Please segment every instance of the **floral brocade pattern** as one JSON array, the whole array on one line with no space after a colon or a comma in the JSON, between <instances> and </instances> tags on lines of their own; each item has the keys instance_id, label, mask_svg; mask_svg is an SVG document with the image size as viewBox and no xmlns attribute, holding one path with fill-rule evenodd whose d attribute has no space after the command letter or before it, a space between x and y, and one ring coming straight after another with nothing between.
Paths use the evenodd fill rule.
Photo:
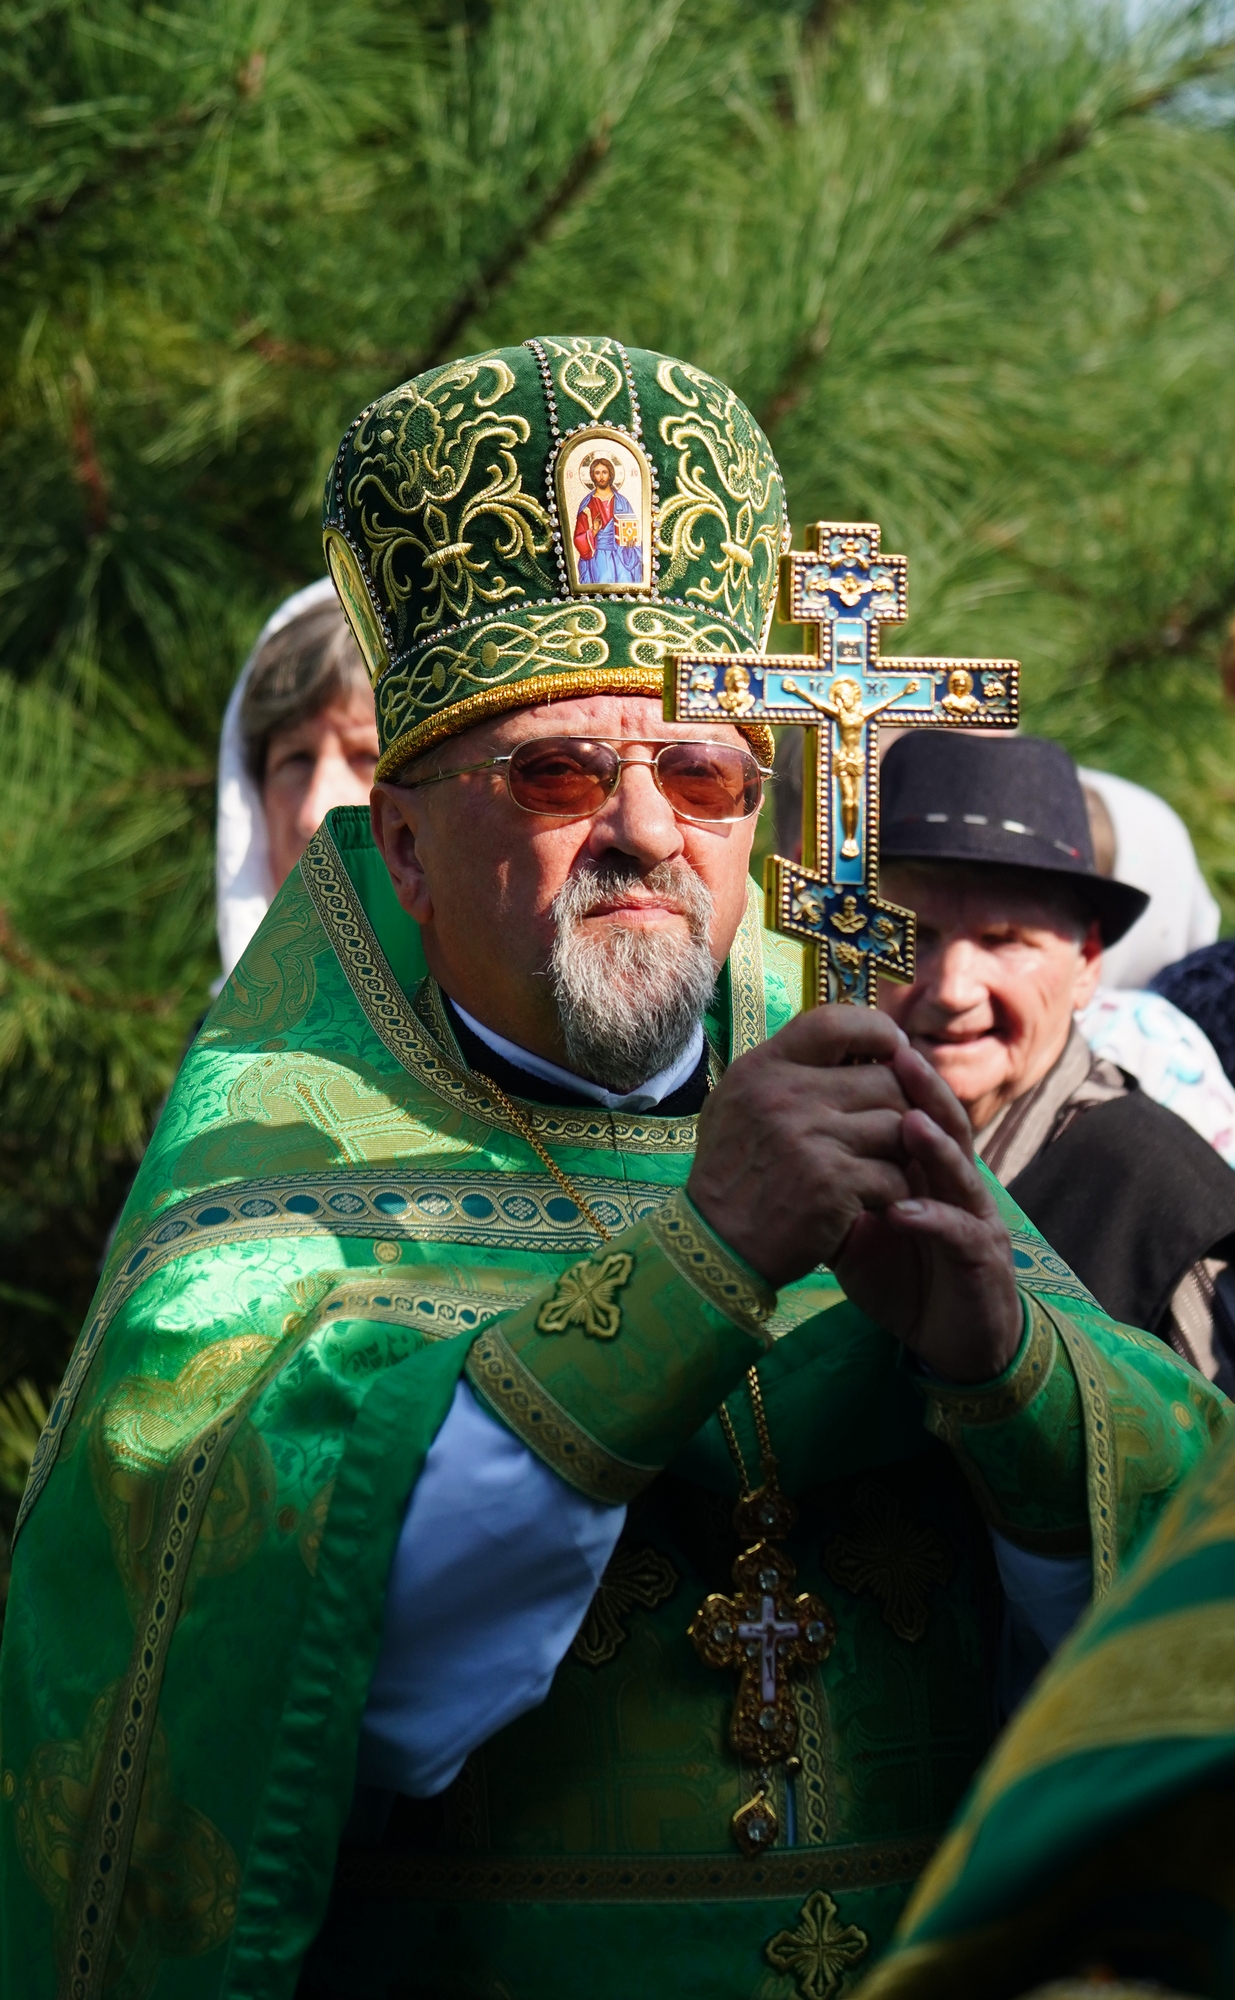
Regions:
<instances>
[{"instance_id":1,"label":"floral brocade pattern","mask_svg":"<svg viewBox=\"0 0 1235 2000\"><path fill-rule=\"evenodd\" d=\"M122 1916L112 1960L108 2000L145 2000L166 1960L199 1957L223 1943L233 1927L241 1875L237 1857L221 1832L204 1814L175 1795L167 1736L156 1727L139 1809ZM62 1915L67 1908L105 1753L116 1688L107 1686L93 1702L80 1738L43 1743L29 1762L19 1789L15 1817L17 1844L25 1865L47 1901Z\"/></svg>"},{"instance_id":2,"label":"floral brocade pattern","mask_svg":"<svg viewBox=\"0 0 1235 2000\"><path fill-rule=\"evenodd\" d=\"M452 364L409 382L380 401L355 432L346 495L348 509L363 535L372 578L400 630L407 624L412 639L467 618L477 607L551 589L551 577L542 560L550 545L550 519L544 506L525 486L515 450L530 439L531 423L515 408L500 409L516 386L515 373L495 354Z\"/></svg>"},{"instance_id":3,"label":"floral brocade pattern","mask_svg":"<svg viewBox=\"0 0 1235 2000\"><path fill-rule=\"evenodd\" d=\"M690 365L665 358L657 369L656 383L681 408L661 416L659 434L676 457L673 488L661 508L662 588L669 592L682 583L686 596L728 616L760 640L772 602L782 547L779 471L767 441L738 397L724 385Z\"/></svg>"},{"instance_id":4,"label":"floral brocade pattern","mask_svg":"<svg viewBox=\"0 0 1235 2000\"><path fill-rule=\"evenodd\" d=\"M938 1615L925 1645L904 1646L868 1601L852 1600L885 1679L851 1618L838 1635L838 1669L804 1718L799 1847L751 1860L722 1847L739 1784L722 1757L721 1707L695 1679L683 1611L703 1593L716 1512L729 1553L725 1444L703 1423L725 1386L697 1377L697 1432L685 1452L662 1413L660 1363L681 1384L697 1326L725 1315L726 1385L755 1357L774 1302L673 1197L689 1171L694 1121L542 1109L544 1136L619 1241L604 1248L409 997L432 998L358 808L340 812L289 884L184 1062L142 1168L29 1484L5 1630L0 1816L11 1859L0 1875L0 1984L6 1995L62 1964L65 2000L213 2000L224 1974L265 2000L322 1921L355 1778L355 1745L406 1501L453 1399L462 1368L509 1428L604 1505L647 1496L628 1562L615 1563L585 1633L592 1659L564 1663L564 1709L535 1709L485 1746L490 1826L509 1808L523 1831L493 1858L417 1852L405 1864L413 1895L454 1905L399 1933L426 1991L455 1990L429 1961L440 1940L500 1937L503 1960L481 1966L487 1990L569 1990L557 1969L584 1925L620 1936L643 1904L676 1902L721 1965L717 1994L826 1990L849 1925L881 1948L909 1881L983 1747L986 1709L973 1679L929 1674L940 1648L976 1678L982 1656L961 1617ZM923 1445L921 1387L896 1365L892 1342L816 1277L782 1301L806 1322L758 1363L787 1490L806 1494L825 1468L891 1481L890 1462L947 1466L946 1453ZM1090 1488L1125 1561L1139 1546L1171 1487L1229 1419L1215 1391L1157 1343L1122 1333L1085 1301L1059 1293L1057 1361L1103 1387L1062 1414L1084 1407ZM762 936L752 904L708 1022L722 1054L738 1056L790 1014L796 948ZM630 1279L592 1306L621 1306L617 1338L534 1331L568 1267L631 1255ZM1222 1628L1181 1630L1169 1669L1204 1724L1230 1704ZM984 1474L1001 1496L1044 1445L1043 1391L996 1423L966 1429L969 1456L1019 1430ZM922 1517L962 1553L945 1591L966 1605L969 1501L941 1489ZM549 1904L550 1975L519 1953L520 1910ZM802 1548L805 1581L847 1521L829 1499ZM216 1141L260 1153L260 1172L203 1180ZM929 1754L916 1732L927 1703L948 1705L946 1755ZM639 1813L614 1827L582 1818L618 1787ZM599 1761L562 1784L564 1741ZM802 1908L820 1890L837 1899L834 1924ZM1039 1241L1009 1203L1027 1258Z\"/></svg>"},{"instance_id":5,"label":"floral brocade pattern","mask_svg":"<svg viewBox=\"0 0 1235 2000\"><path fill-rule=\"evenodd\" d=\"M868 1936L856 1926L841 1921L833 1898L819 1889L806 1899L797 1926L777 1933L765 1946L767 1961L778 1971L793 1975L800 2000L833 2000L847 1972L868 1952Z\"/></svg>"}]
</instances>

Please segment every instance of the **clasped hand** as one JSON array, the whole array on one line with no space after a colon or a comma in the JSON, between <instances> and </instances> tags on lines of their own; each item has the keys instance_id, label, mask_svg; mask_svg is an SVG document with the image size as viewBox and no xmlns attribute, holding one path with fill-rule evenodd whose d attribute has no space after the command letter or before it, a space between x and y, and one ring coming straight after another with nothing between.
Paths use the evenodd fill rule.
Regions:
<instances>
[{"instance_id":1,"label":"clasped hand","mask_svg":"<svg viewBox=\"0 0 1235 2000\"><path fill-rule=\"evenodd\" d=\"M734 1063L704 1106L688 1195L716 1233L777 1289L824 1262L834 1270L849 1298L942 1376L955 1381L988 1381L1011 1363L1023 1326L1007 1232L974 1160L968 1117L950 1090L885 1013L831 1004L801 1014L770 1040Z\"/></svg>"}]
</instances>

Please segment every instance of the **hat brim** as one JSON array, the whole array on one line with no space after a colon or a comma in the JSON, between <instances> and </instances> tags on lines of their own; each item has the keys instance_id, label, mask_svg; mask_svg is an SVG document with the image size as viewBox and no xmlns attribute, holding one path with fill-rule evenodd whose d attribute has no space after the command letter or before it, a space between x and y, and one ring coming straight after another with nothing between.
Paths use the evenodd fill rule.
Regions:
<instances>
[{"instance_id":1,"label":"hat brim","mask_svg":"<svg viewBox=\"0 0 1235 2000\"><path fill-rule=\"evenodd\" d=\"M1146 891L1085 868L1046 865L1016 851L996 855L988 851L976 852L955 832L923 828L919 839L908 838L907 829L894 829L881 844L881 861L886 864L897 860L939 862L952 861L970 866L1015 870L1041 878L1044 885L1056 884L1085 900L1098 923L1104 948L1112 946L1124 936L1148 906L1150 898Z\"/></svg>"}]
</instances>

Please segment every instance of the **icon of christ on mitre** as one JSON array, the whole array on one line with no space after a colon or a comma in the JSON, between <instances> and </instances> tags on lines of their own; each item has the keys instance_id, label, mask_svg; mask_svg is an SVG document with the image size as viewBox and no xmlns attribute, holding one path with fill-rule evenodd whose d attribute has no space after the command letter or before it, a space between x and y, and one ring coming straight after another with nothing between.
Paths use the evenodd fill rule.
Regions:
<instances>
[{"instance_id":1,"label":"icon of christ on mitre","mask_svg":"<svg viewBox=\"0 0 1235 2000\"><path fill-rule=\"evenodd\" d=\"M579 560L579 579L581 584L639 583L644 580L638 521L634 508L619 490L622 474L613 459L599 454L584 458L580 472L590 490L577 510L573 539Z\"/></svg>"}]
</instances>

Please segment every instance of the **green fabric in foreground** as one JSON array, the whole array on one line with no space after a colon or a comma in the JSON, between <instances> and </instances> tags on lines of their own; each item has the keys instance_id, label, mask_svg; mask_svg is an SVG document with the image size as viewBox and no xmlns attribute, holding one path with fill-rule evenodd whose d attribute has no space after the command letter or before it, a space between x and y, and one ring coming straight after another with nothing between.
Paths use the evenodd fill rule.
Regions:
<instances>
[{"instance_id":1,"label":"green fabric in foreground","mask_svg":"<svg viewBox=\"0 0 1235 2000\"><path fill-rule=\"evenodd\" d=\"M861 1988L861 2000L1003 2000L1042 1981L1098 1967L1107 1976L1149 1979L1217 2000L1235 1990L1235 1439L1225 1438L1176 1497L1141 1556L1062 1650L985 1765L963 1812L916 1892L888 1957Z\"/></svg>"},{"instance_id":2,"label":"green fabric in foreground","mask_svg":"<svg viewBox=\"0 0 1235 2000\"><path fill-rule=\"evenodd\" d=\"M482 1079L466 1069L359 811L336 812L280 895L189 1054L150 1148L33 1469L20 1525L0 1676L0 1989L12 2000L288 2000L331 1899L391 1554L410 1492L465 1366L493 1402L484 1354L501 1351L608 1462L635 1468L623 1541L545 1704L485 1744L441 1801L400 1803L380 1846L345 1845L330 1920L314 1963L355 1992L406 1993L431 1965L436 2000L588 1994L697 1973L715 2000L790 2000L813 1965L869 1965L988 1746L996 1596L981 1509L1038 1537L1091 1538L1099 1591L1142 1543L1227 1407L1158 1343L1114 1327L1004 1197L1027 1308L1026 1342L980 1412L944 1407L823 1270L772 1298L693 1218L684 1198L697 1121L525 1105L522 1111L613 1237L603 1247ZM750 1786L727 1744L733 1678L703 1666L686 1634L702 1596L729 1587L735 1476L709 1405L734 1387L767 1337L759 1371L783 1478L801 1508L791 1546L800 1586L827 1597L839 1628L832 1656L796 1687L804 1768L776 1797L782 1832L775 1854L744 1858L728 1829ZM797 949L761 933L753 898L705 1025L720 1066L789 1019L798 987ZM553 1464L542 1434L499 1396L493 1406ZM748 1464L758 1459L744 1398L730 1404ZM672 1393L655 1364L672 1352Z\"/></svg>"}]
</instances>

